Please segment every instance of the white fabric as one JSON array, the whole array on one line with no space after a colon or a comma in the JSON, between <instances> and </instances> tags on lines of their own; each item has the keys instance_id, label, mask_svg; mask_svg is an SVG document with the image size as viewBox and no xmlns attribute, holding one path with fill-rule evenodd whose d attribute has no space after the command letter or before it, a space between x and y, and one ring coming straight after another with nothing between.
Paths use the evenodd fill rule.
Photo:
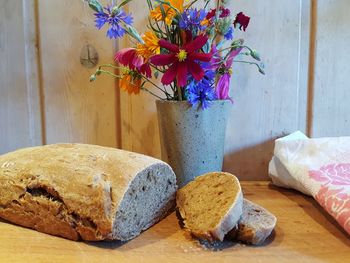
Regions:
<instances>
[{"instance_id":1,"label":"white fabric","mask_svg":"<svg viewBox=\"0 0 350 263\"><path fill-rule=\"evenodd\" d=\"M323 138L311 139L299 131L287 136L276 140L275 143L274 155L269 165L269 175L275 185L287 188L293 188L307 195L313 196L344 228L350 234L350 137Z\"/></svg>"}]
</instances>

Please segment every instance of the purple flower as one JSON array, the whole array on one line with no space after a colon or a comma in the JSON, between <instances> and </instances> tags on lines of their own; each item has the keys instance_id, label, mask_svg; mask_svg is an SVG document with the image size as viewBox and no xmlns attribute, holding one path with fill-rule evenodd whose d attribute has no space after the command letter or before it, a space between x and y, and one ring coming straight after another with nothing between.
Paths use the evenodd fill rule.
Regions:
<instances>
[{"instance_id":1,"label":"purple flower","mask_svg":"<svg viewBox=\"0 0 350 263\"><path fill-rule=\"evenodd\" d=\"M233 63L234 58L242 51L242 48L237 48L239 49L232 50L228 56L226 63L222 66L221 70L223 70L223 74L222 75L219 79L216 88L216 95L218 99L222 100L226 99L230 99L232 101L230 97L229 98L230 80L232 72L231 68Z\"/></svg>"},{"instance_id":2,"label":"purple flower","mask_svg":"<svg viewBox=\"0 0 350 263\"><path fill-rule=\"evenodd\" d=\"M229 99L230 80L231 76L230 73L225 73L219 78L216 89L216 95L219 100Z\"/></svg>"},{"instance_id":3,"label":"purple flower","mask_svg":"<svg viewBox=\"0 0 350 263\"><path fill-rule=\"evenodd\" d=\"M207 26L202 22L206 19L207 13L204 9L199 10L192 8L185 10L183 14L181 16L179 23L180 28L186 30L193 31L191 32L196 31L195 32L204 30Z\"/></svg>"},{"instance_id":4,"label":"purple flower","mask_svg":"<svg viewBox=\"0 0 350 263\"><path fill-rule=\"evenodd\" d=\"M232 40L233 38L233 29L231 26L225 34L224 37L226 40Z\"/></svg>"},{"instance_id":5,"label":"purple flower","mask_svg":"<svg viewBox=\"0 0 350 263\"><path fill-rule=\"evenodd\" d=\"M119 38L123 36L126 32L126 31L123 26L123 24L127 25L131 25L133 23L133 19L130 14L126 14L124 10L120 8L121 9L112 8L109 6L105 8L106 12L102 11L94 14L96 18L95 21L95 26L99 29L101 29L107 22L110 26L110 27L107 32L107 36L112 39L115 38Z\"/></svg>"},{"instance_id":6,"label":"purple flower","mask_svg":"<svg viewBox=\"0 0 350 263\"><path fill-rule=\"evenodd\" d=\"M194 106L200 103L203 110L210 106L210 102L216 99L216 96L215 91L213 87L214 84L215 72L211 71L207 71L205 76L202 80L198 82L194 80L191 81L187 87L186 91L187 95L187 99L192 106Z\"/></svg>"}]
</instances>

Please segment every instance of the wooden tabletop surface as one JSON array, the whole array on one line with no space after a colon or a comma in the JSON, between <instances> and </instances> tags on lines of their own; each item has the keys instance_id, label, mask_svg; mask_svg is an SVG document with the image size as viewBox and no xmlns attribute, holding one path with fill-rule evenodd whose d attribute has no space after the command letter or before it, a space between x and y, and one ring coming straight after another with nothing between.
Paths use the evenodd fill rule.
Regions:
<instances>
[{"instance_id":1,"label":"wooden tabletop surface","mask_svg":"<svg viewBox=\"0 0 350 263\"><path fill-rule=\"evenodd\" d=\"M232 262L236 263L263 262L339 262L343 263L350 262L350 239L334 220L327 215L312 198L305 196L294 191L282 189L272 186L267 182L242 182L245 197L265 207L277 216L278 222L274 233L263 246L257 247L238 244L227 241L221 244L216 244L210 247L201 244L180 227L176 215L172 214L133 240L125 243L117 242L97 242L91 243L75 242L44 234L8 223L0 220L0 262L122 262L202 262Z\"/></svg>"}]
</instances>

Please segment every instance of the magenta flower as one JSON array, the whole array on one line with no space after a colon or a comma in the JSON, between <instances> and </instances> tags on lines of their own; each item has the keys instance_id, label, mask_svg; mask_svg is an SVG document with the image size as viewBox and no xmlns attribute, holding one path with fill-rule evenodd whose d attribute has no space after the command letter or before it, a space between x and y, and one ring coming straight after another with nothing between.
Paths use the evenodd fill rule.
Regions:
<instances>
[{"instance_id":1,"label":"magenta flower","mask_svg":"<svg viewBox=\"0 0 350 263\"><path fill-rule=\"evenodd\" d=\"M233 62L234 58L241 52L242 48L238 48L240 49L233 50L228 57L226 63L220 68L223 68L224 72L224 74L219 78L216 89L216 94L218 99L222 100L226 99L230 99L231 100L229 96L230 83L230 79L232 74L232 69L231 69Z\"/></svg>"},{"instance_id":2,"label":"magenta flower","mask_svg":"<svg viewBox=\"0 0 350 263\"><path fill-rule=\"evenodd\" d=\"M204 77L205 73L199 62L210 62L212 55L211 53L202 53L198 51L208 42L208 37L204 35L200 35L192 41L183 45L184 46L180 47L167 41L163 39L159 40L159 45L163 48L168 50L170 52L167 54L162 54L156 55L150 58L150 62L157 66L169 66L169 67L164 74L161 81L164 85L168 85L176 79L177 83L180 87L184 87L187 83L187 76L192 75L195 80L200 81Z\"/></svg>"},{"instance_id":3,"label":"magenta flower","mask_svg":"<svg viewBox=\"0 0 350 263\"><path fill-rule=\"evenodd\" d=\"M136 70L142 74L149 78L152 77L151 69L150 66L147 61L145 61L143 57L137 53L136 49L134 48L126 48L119 50L115 55L115 61L116 61L123 65L128 67L132 70Z\"/></svg>"},{"instance_id":4,"label":"magenta flower","mask_svg":"<svg viewBox=\"0 0 350 263\"><path fill-rule=\"evenodd\" d=\"M224 74L219 78L217 85L216 94L218 99L222 100L230 98L229 97L229 93L230 83L231 73L228 72Z\"/></svg>"}]
</instances>

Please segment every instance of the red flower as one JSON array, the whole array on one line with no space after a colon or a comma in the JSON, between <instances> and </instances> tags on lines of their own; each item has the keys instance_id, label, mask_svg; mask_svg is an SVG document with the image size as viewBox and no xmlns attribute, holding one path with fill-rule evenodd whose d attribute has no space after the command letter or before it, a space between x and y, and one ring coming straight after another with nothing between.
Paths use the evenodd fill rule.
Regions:
<instances>
[{"instance_id":1,"label":"red flower","mask_svg":"<svg viewBox=\"0 0 350 263\"><path fill-rule=\"evenodd\" d=\"M220 7L220 13L219 18L224 18L230 16L230 14L231 14L229 9L222 7ZM216 10L218 9L211 9L208 13L206 17L207 20L209 20L216 16Z\"/></svg>"},{"instance_id":2,"label":"red flower","mask_svg":"<svg viewBox=\"0 0 350 263\"><path fill-rule=\"evenodd\" d=\"M187 77L189 73L199 82L205 75L203 68L198 64L198 61L207 62L211 61L212 53L204 53L196 52L199 50L205 45L208 40L208 37L204 35L200 35L190 42L185 44L181 47L171 43L163 39L159 41L160 46L168 50L170 54L162 54L156 55L150 58L151 63L157 66L162 66L171 65L164 74L161 81L164 85L168 85L177 79L177 84L182 87L186 85L187 81Z\"/></svg>"},{"instance_id":3,"label":"red flower","mask_svg":"<svg viewBox=\"0 0 350 263\"><path fill-rule=\"evenodd\" d=\"M152 75L150 65L146 62L142 56L138 54L136 49L134 48L126 48L119 50L115 55L115 60L123 65L128 67L132 70L134 70L150 78Z\"/></svg>"},{"instance_id":4,"label":"red flower","mask_svg":"<svg viewBox=\"0 0 350 263\"><path fill-rule=\"evenodd\" d=\"M238 23L240 25L239 28L241 31L243 26L243 30L246 31L246 27L247 28L250 21L250 17L246 16L243 12L241 12L237 14L234 22L234 24L235 28Z\"/></svg>"}]
</instances>

